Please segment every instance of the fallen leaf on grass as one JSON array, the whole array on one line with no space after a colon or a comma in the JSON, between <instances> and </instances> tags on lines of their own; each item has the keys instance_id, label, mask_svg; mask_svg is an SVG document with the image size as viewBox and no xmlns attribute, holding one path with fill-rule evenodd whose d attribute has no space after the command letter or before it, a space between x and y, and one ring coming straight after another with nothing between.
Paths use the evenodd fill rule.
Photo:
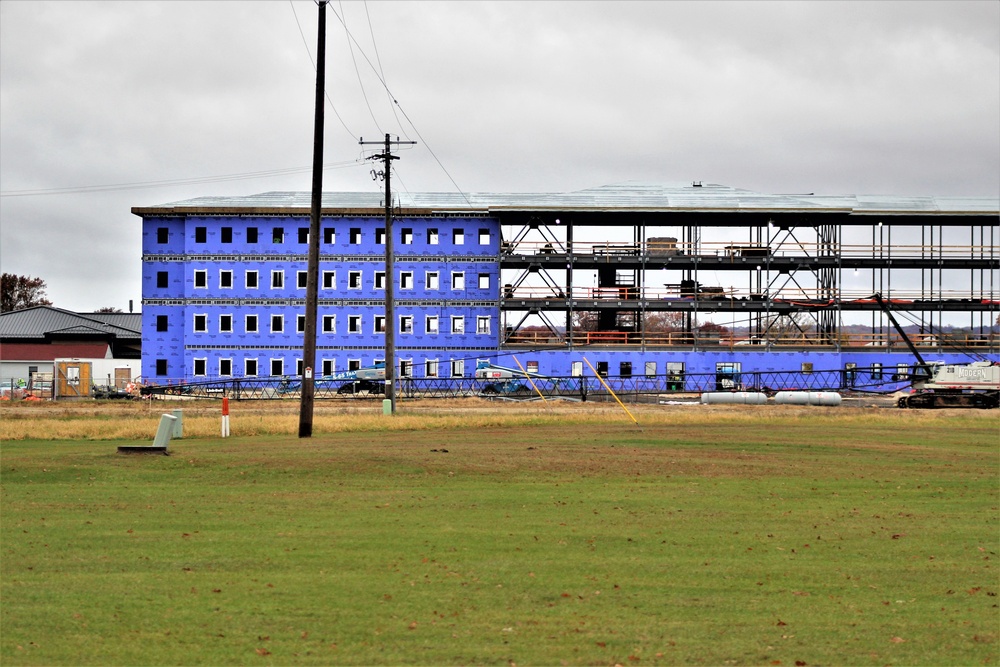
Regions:
<instances>
[{"instance_id":1,"label":"fallen leaf on grass","mask_svg":"<svg viewBox=\"0 0 1000 667\"><path fill-rule=\"evenodd\" d=\"M271 652L265 648L256 648L256 653L261 656L266 656L271 655Z\"/></svg>"},{"instance_id":2,"label":"fallen leaf on grass","mask_svg":"<svg viewBox=\"0 0 1000 667\"><path fill-rule=\"evenodd\" d=\"M903 643L907 640L905 640L897 636L894 636L890 641L893 643Z\"/></svg>"}]
</instances>

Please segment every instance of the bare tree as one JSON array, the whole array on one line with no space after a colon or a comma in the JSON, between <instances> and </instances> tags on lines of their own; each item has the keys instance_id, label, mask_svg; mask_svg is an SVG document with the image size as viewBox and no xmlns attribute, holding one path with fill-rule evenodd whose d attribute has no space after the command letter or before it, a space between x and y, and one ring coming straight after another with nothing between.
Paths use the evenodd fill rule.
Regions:
<instances>
[{"instance_id":1,"label":"bare tree","mask_svg":"<svg viewBox=\"0 0 1000 667\"><path fill-rule=\"evenodd\" d=\"M598 327L598 313L595 311L575 311L573 314L573 331L597 331Z\"/></svg>"},{"instance_id":2,"label":"bare tree","mask_svg":"<svg viewBox=\"0 0 1000 667\"><path fill-rule=\"evenodd\" d=\"M764 331L763 335L766 340L773 342L788 342L805 339L808 333L813 327L810 321L810 316L806 313L791 313L772 316L764 322Z\"/></svg>"},{"instance_id":3,"label":"bare tree","mask_svg":"<svg viewBox=\"0 0 1000 667\"><path fill-rule=\"evenodd\" d=\"M698 326L699 332L706 333L710 333L717 332L721 334L729 331L728 327L709 321L707 321Z\"/></svg>"},{"instance_id":4,"label":"bare tree","mask_svg":"<svg viewBox=\"0 0 1000 667\"><path fill-rule=\"evenodd\" d=\"M680 332L684 330L684 314L677 312L650 312L645 314L644 325L645 332L666 333Z\"/></svg>"}]
</instances>

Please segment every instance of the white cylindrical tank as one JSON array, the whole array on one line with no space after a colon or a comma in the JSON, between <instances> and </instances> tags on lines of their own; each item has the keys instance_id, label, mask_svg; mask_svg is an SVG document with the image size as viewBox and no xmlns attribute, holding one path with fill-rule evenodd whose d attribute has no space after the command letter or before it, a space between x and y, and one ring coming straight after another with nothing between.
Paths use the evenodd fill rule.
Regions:
<instances>
[{"instance_id":1,"label":"white cylindrical tank","mask_svg":"<svg viewBox=\"0 0 1000 667\"><path fill-rule=\"evenodd\" d=\"M809 404L809 392L793 391L780 391L775 394L774 400L776 404L783 405L805 405Z\"/></svg>"},{"instance_id":2,"label":"white cylindrical tank","mask_svg":"<svg viewBox=\"0 0 1000 667\"><path fill-rule=\"evenodd\" d=\"M839 393L830 391L824 392L809 392L809 401L810 405L829 406L841 406L842 398Z\"/></svg>"},{"instance_id":3,"label":"white cylindrical tank","mask_svg":"<svg viewBox=\"0 0 1000 667\"><path fill-rule=\"evenodd\" d=\"M738 404L761 405L766 404L767 400L767 396L763 393L757 392L706 392L701 395L701 404Z\"/></svg>"},{"instance_id":4,"label":"white cylindrical tank","mask_svg":"<svg viewBox=\"0 0 1000 667\"><path fill-rule=\"evenodd\" d=\"M780 391L775 396L775 403L781 405L808 405L831 406L840 406L842 399L841 395L836 392L815 392L793 391Z\"/></svg>"}]
</instances>

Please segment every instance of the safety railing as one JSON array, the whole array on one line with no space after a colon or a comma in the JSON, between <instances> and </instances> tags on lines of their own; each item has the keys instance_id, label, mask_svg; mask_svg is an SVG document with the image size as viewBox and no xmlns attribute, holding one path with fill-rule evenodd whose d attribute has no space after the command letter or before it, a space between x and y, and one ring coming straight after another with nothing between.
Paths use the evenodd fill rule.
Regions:
<instances>
[{"instance_id":1,"label":"safety railing","mask_svg":"<svg viewBox=\"0 0 1000 667\"><path fill-rule=\"evenodd\" d=\"M1000 255L996 246L971 244L905 244L882 242L859 244L826 244L814 242L780 242L773 239L770 244L743 242L702 242L694 244L664 239L650 239L641 243L602 241L575 241L572 245L573 255L592 255L596 257L648 257L695 256L701 258L760 259L765 261L769 258L808 258L836 256L844 258L943 259L996 258ZM514 245L505 244L502 249L506 255L568 255L569 245L563 242L521 241Z\"/></svg>"},{"instance_id":2,"label":"safety railing","mask_svg":"<svg viewBox=\"0 0 1000 667\"><path fill-rule=\"evenodd\" d=\"M685 346L742 348L751 346L770 347L833 346L842 348L883 349L906 349L905 341L896 333L825 333L795 330L782 332L770 332L759 335L734 333L725 331L664 332L574 331L572 335L573 344L581 346L610 346L643 345L656 347ZM918 348L944 350L976 350L987 352L1000 349L1000 333L975 334L971 333L924 334L916 333L908 336ZM514 347L540 348L565 345L569 338L565 333L545 330L525 330L511 333L503 344Z\"/></svg>"},{"instance_id":3,"label":"safety railing","mask_svg":"<svg viewBox=\"0 0 1000 667\"><path fill-rule=\"evenodd\" d=\"M503 298L508 301L527 300L625 301L634 300L654 301L667 300L708 301L766 301L811 307L844 306L874 304L871 290L839 290L837 299L829 298L828 290L799 286L774 289L765 294L744 287L699 285L686 288L680 285L648 286L643 287L627 286L599 287L576 286L571 290L561 286L520 285L516 287L508 285L503 287ZM1000 305L1000 291L940 290L894 289L886 300L892 304L904 306L920 301L953 301L972 302L983 305Z\"/></svg>"}]
</instances>

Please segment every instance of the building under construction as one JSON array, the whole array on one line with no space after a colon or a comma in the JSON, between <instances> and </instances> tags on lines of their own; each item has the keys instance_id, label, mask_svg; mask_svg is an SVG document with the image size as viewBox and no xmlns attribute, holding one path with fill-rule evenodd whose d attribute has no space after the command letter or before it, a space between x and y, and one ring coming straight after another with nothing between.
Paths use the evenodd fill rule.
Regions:
<instances>
[{"instance_id":1,"label":"building under construction","mask_svg":"<svg viewBox=\"0 0 1000 667\"><path fill-rule=\"evenodd\" d=\"M960 364L972 355L996 361L1000 352L1000 202L997 198L766 194L698 182L679 185L622 184L569 193L487 194L398 194L393 206L394 270L386 277L384 201L379 193L324 193L321 224L316 375L370 366L384 360L384 327L395 326L397 375L403 378L472 378L476 360L488 359L502 366L513 355L531 371L554 377L582 375L584 357L604 376L683 378L686 374L866 368L902 373L915 362L872 295L880 293L928 359ZM301 375L310 196L308 192L273 192L250 196L201 198L131 210L143 219L143 377L156 383L238 377ZM384 281L393 280L396 323L385 322Z\"/></svg>"}]
</instances>

